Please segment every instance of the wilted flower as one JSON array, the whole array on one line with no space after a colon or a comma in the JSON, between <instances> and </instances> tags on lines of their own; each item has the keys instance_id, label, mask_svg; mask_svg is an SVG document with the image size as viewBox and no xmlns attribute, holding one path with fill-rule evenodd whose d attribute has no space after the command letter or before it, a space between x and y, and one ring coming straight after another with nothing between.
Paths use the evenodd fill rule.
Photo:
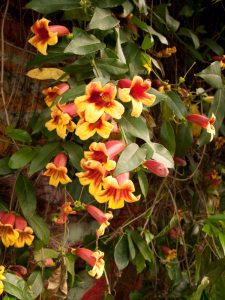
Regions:
<instances>
[{"instance_id":1,"label":"wilted flower","mask_svg":"<svg viewBox=\"0 0 225 300\"><path fill-rule=\"evenodd\" d=\"M146 168L156 175L162 177L164 177L168 176L169 172L168 168L162 163L155 160L146 160L143 164Z\"/></svg>"},{"instance_id":2,"label":"wilted flower","mask_svg":"<svg viewBox=\"0 0 225 300\"><path fill-rule=\"evenodd\" d=\"M46 55L47 55L47 46L49 45L53 45L57 44L58 40L58 37L68 35L69 31L66 27L58 25L54 25L50 26L48 25L50 21L44 18L41 19L36 21L31 28L31 30L35 35L31 38L30 38L28 42L38 50L41 54Z\"/></svg>"},{"instance_id":3,"label":"wilted flower","mask_svg":"<svg viewBox=\"0 0 225 300\"><path fill-rule=\"evenodd\" d=\"M87 211L100 225L99 229L96 230L96 232L97 236L101 236L104 235L105 231L105 230L110 224L111 223L107 222L113 218L113 215L111 211L107 212L109 213L104 213L99 209L96 207L92 205L85 205L85 208Z\"/></svg>"},{"instance_id":4,"label":"wilted flower","mask_svg":"<svg viewBox=\"0 0 225 300\"><path fill-rule=\"evenodd\" d=\"M66 166L67 162L67 156L63 153L59 153L61 154L57 154L53 161L53 162L47 164L46 169L47 169L43 174L44 176L48 176L50 177L49 184L54 186L57 187L59 183L64 184L71 182L71 180L67 175L67 170Z\"/></svg>"},{"instance_id":5,"label":"wilted flower","mask_svg":"<svg viewBox=\"0 0 225 300\"><path fill-rule=\"evenodd\" d=\"M132 193L136 190L135 189L133 182L129 179L129 174L128 172L120 175L115 178L111 176L109 176L103 179L103 190L98 191L94 194L93 195L98 202L100 203L104 203L109 202L109 208L116 209L118 209L124 207L124 202L132 203L138 201L140 198L140 196L136 196Z\"/></svg>"},{"instance_id":6,"label":"wilted flower","mask_svg":"<svg viewBox=\"0 0 225 300\"><path fill-rule=\"evenodd\" d=\"M92 267L93 267L92 270L88 271L88 273L89 275L98 279L103 275L105 264L103 257L104 257L104 253L100 251L99 250L94 252L88 249L84 248L79 248L72 250L72 253L76 254L77 256L81 258L85 261Z\"/></svg>"},{"instance_id":7,"label":"wilted flower","mask_svg":"<svg viewBox=\"0 0 225 300\"><path fill-rule=\"evenodd\" d=\"M50 87L46 89L45 89L41 92L45 95L45 99L44 99L47 106L50 107L53 103L57 96L61 95L66 92L69 88L69 85L66 83L62 83L56 86Z\"/></svg>"},{"instance_id":8,"label":"wilted flower","mask_svg":"<svg viewBox=\"0 0 225 300\"><path fill-rule=\"evenodd\" d=\"M84 112L84 117L86 122L93 123L97 122L101 116L105 113L109 114L113 118L120 119L124 112L124 108L122 104L115 100L116 95L117 91L115 84L109 83L102 87L100 82L90 82L86 87L86 95L80 96L74 99L77 106L79 114Z\"/></svg>"},{"instance_id":9,"label":"wilted flower","mask_svg":"<svg viewBox=\"0 0 225 300\"><path fill-rule=\"evenodd\" d=\"M148 93L149 88L150 89L151 85L151 81L149 80L144 80L139 76L135 76L132 81L127 79L123 79L118 81L119 90L118 95L120 100L124 102L132 102L132 111L131 115L135 117L139 117L140 116L143 109L143 104L149 107L150 106L154 103L156 96Z\"/></svg>"}]
</instances>

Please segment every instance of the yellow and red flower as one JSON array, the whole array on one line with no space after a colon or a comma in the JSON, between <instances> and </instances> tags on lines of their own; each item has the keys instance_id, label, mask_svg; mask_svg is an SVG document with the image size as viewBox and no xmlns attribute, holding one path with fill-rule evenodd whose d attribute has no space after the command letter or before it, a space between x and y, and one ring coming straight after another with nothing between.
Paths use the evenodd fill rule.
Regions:
<instances>
[{"instance_id":1,"label":"yellow and red flower","mask_svg":"<svg viewBox=\"0 0 225 300\"><path fill-rule=\"evenodd\" d=\"M49 26L50 21L44 18L41 19L36 21L31 28L31 30L34 34L35 35L31 38L30 38L28 42L38 50L41 54L46 55L47 55L47 46L49 45L53 45L57 44L59 35L60 36L64 36L69 34L69 30L65 27L64 26L56 25Z\"/></svg>"},{"instance_id":2,"label":"yellow and red flower","mask_svg":"<svg viewBox=\"0 0 225 300\"><path fill-rule=\"evenodd\" d=\"M67 158L65 154L64 153L60 153L54 158L53 162L47 164L46 169L47 169L43 174L44 176L48 176L50 177L49 184L54 186L57 187L59 183L64 184L66 184L72 181L68 176L67 173L66 162L67 164Z\"/></svg>"},{"instance_id":3,"label":"yellow and red flower","mask_svg":"<svg viewBox=\"0 0 225 300\"><path fill-rule=\"evenodd\" d=\"M186 118L188 121L198 125L206 130L211 136L211 138L210 140L211 142L215 134L215 129L213 125L215 123L216 119L215 115L213 113L211 117L212 118L209 118L203 115L197 114L191 114L186 117Z\"/></svg>"},{"instance_id":4,"label":"yellow and red flower","mask_svg":"<svg viewBox=\"0 0 225 300\"><path fill-rule=\"evenodd\" d=\"M105 113L116 119L120 119L124 112L124 108L122 104L115 100L117 90L115 85L111 83L107 83L103 88L100 82L90 82L86 87L86 95L81 96L76 98L75 103L77 106L79 114L84 112L84 117L86 121L90 123L94 123L98 121L101 116Z\"/></svg>"},{"instance_id":5,"label":"yellow and red flower","mask_svg":"<svg viewBox=\"0 0 225 300\"><path fill-rule=\"evenodd\" d=\"M109 176L103 179L103 190L98 191L93 194L96 200L100 203L104 203L108 202L108 207L114 209L118 209L124 207L124 202L132 203L138 201L140 198L140 196L136 196L132 193L136 190L135 189L133 182L129 179L129 174L128 172L118 176L115 178L111 176Z\"/></svg>"},{"instance_id":6,"label":"yellow and red flower","mask_svg":"<svg viewBox=\"0 0 225 300\"><path fill-rule=\"evenodd\" d=\"M167 58L171 56L173 55L171 54L175 54L177 51L176 47L175 46L173 47L168 47L158 52L154 51L153 50L153 55L157 57L158 58Z\"/></svg>"},{"instance_id":7,"label":"yellow and red flower","mask_svg":"<svg viewBox=\"0 0 225 300\"><path fill-rule=\"evenodd\" d=\"M104 113L96 122L92 123L89 122L85 119L84 114L81 114L81 117L77 124L75 134L82 140L86 140L91 137L96 133L102 137L104 138L108 138L114 127L111 123L107 122L107 117Z\"/></svg>"},{"instance_id":8,"label":"yellow and red flower","mask_svg":"<svg viewBox=\"0 0 225 300\"><path fill-rule=\"evenodd\" d=\"M85 208L90 215L100 224L100 226L96 231L97 236L101 236L104 235L105 231L105 230L110 224L111 223L107 222L113 218L113 215L111 211L107 212L108 213L103 213L101 210L96 207L92 205L85 205Z\"/></svg>"},{"instance_id":9,"label":"yellow and red flower","mask_svg":"<svg viewBox=\"0 0 225 300\"><path fill-rule=\"evenodd\" d=\"M3 212L1 213L0 226L0 237L5 247L13 246L17 239L18 239L19 235L18 231L14 229L15 219L15 215L12 213Z\"/></svg>"},{"instance_id":10,"label":"yellow and red flower","mask_svg":"<svg viewBox=\"0 0 225 300\"><path fill-rule=\"evenodd\" d=\"M64 223L68 220L68 216L71 215L75 215L76 213L77 212L73 210L71 206L71 202L67 201L68 202L65 202L62 206L60 210L59 218L56 219L55 223L58 224L66 224Z\"/></svg>"},{"instance_id":11,"label":"yellow and red flower","mask_svg":"<svg viewBox=\"0 0 225 300\"><path fill-rule=\"evenodd\" d=\"M23 230L17 229L17 231L19 234L19 236L17 240L15 241L14 246L16 248L21 248L25 246L25 244L29 246L32 244L34 237L32 228L28 226L26 226Z\"/></svg>"},{"instance_id":12,"label":"yellow and red flower","mask_svg":"<svg viewBox=\"0 0 225 300\"><path fill-rule=\"evenodd\" d=\"M219 61L220 62L220 66L223 71L225 68L225 55L221 55L223 56L214 56L211 58L215 61Z\"/></svg>"},{"instance_id":13,"label":"yellow and red flower","mask_svg":"<svg viewBox=\"0 0 225 300\"><path fill-rule=\"evenodd\" d=\"M87 160L83 159L81 161L81 168L87 171L83 172L76 173L76 175L79 179L81 185L89 185L89 190L90 194L95 195L97 191L101 189L102 183L102 181L105 176L107 172L107 171L101 163L97 161L93 160L85 161Z\"/></svg>"},{"instance_id":14,"label":"yellow and red flower","mask_svg":"<svg viewBox=\"0 0 225 300\"><path fill-rule=\"evenodd\" d=\"M151 160L146 160L143 164L146 168L156 175L161 177L165 177L168 176L169 172L168 168L162 163L155 160L153 160L149 159Z\"/></svg>"},{"instance_id":15,"label":"yellow and red flower","mask_svg":"<svg viewBox=\"0 0 225 300\"><path fill-rule=\"evenodd\" d=\"M149 94L148 91L151 87L151 81L149 80L144 80L139 76L135 76L132 81L127 79L123 79L118 81L119 90L118 95L120 100L124 102L132 102L132 111L131 115L135 117L139 117L140 116L143 109L143 104L149 107L154 103L155 99L155 95Z\"/></svg>"},{"instance_id":16,"label":"yellow and red flower","mask_svg":"<svg viewBox=\"0 0 225 300\"><path fill-rule=\"evenodd\" d=\"M166 262L168 263L175 259L177 257L177 253L176 249L170 249L170 248L166 246L162 246L162 248L161 248L164 253L165 253L166 257Z\"/></svg>"},{"instance_id":17,"label":"yellow and red flower","mask_svg":"<svg viewBox=\"0 0 225 300\"><path fill-rule=\"evenodd\" d=\"M103 257L104 257L104 253L99 250L98 250L94 252L88 249L84 248L79 248L72 250L72 253L76 254L77 256L81 258L85 261L92 267L93 267L92 270L88 271L88 273L89 275L98 279L103 275L105 264Z\"/></svg>"},{"instance_id":18,"label":"yellow and red flower","mask_svg":"<svg viewBox=\"0 0 225 300\"><path fill-rule=\"evenodd\" d=\"M51 119L51 120L47 122L46 121L45 127L50 131L56 130L58 136L62 138L63 140L66 137L68 132L72 132L75 130L76 126L76 124L72 121L72 117L67 113L64 113L61 108L59 110L59 108L55 106L52 108Z\"/></svg>"},{"instance_id":19,"label":"yellow and red flower","mask_svg":"<svg viewBox=\"0 0 225 300\"><path fill-rule=\"evenodd\" d=\"M69 85L66 83L62 83L56 86L50 87L46 89L45 88L42 92L45 96L45 102L48 107L52 106L53 103L56 97L63 94L64 93L69 89Z\"/></svg>"}]
</instances>

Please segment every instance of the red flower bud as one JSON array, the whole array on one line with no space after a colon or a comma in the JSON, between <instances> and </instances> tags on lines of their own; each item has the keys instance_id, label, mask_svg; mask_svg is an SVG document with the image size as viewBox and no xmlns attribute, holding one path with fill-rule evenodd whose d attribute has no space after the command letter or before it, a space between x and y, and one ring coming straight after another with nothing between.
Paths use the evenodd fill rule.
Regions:
<instances>
[{"instance_id":1,"label":"red flower bud","mask_svg":"<svg viewBox=\"0 0 225 300\"><path fill-rule=\"evenodd\" d=\"M161 249L166 255L168 255L170 251L170 248L166 246L162 246Z\"/></svg>"},{"instance_id":2,"label":"red flower bud","mask_svg":"<svg viewBox=\"0 0 225 300\"><path fill-rule=\"evenodd\" d=\"M22 232L25 228L26 226L27 228L27 222L24 218L20 216L16 216L15 221L15 228L21 230Z\"/></svg>"},{"instance_id":3,"label":"red flower bud","mask_svg":"<svg viewBox=\"0 0 225 300\"><path fill-rule=\"evenodd\" d=\"M121 152L123 151L126 146L124 142L117 140L110 140L112 141L105 142L106 150L107 148L107 153L109 157L109 159L114 160L117 155Z\"/></svg>"},{"instance_id":4,"label":"red flower bud","mask_svg":"<svg viewBox=\"0 0 225 300\"><path fill-rule=\"evenodd\" d=\"M176 164L176 165L185 167L187 164L186 160L182 158L178 157L174 157L174 161Z\"/></svg>"},{"instance_id":5,"label":"red flower bud","mask_svg":"<svg viewBox=\"0 0 225 300\"><path fill-rule=\"evenodd\" d=\"M67 163L67 157L64 153L60 153L56 155L53 161L53 163L54 163L56 167L61 167L61 166L65 167Z\"/></svg>"},{"instance_id":6,"label":"red flower bud","mask_svg":"<svg viewBox=\"0 0 225 300\"><path fill-rule=\"evenodd\" d=\"M15 215L12 213L6 213L1 219L1 223L5 225L8 224L12 225L13 226L14 226L15 220Z\"/></svg>"},{"instance_id":7,"label":"red flower bud","mask_svg":"<svg viewBox=\"0 0 225 300\"><path fill-rule=\"evenodd\" d=\"M7 212L5 211L0 211L0 222L2 218Z\"/></svg>"},{"instance_id":8,"label":"red flower bud","mask_svg":"<svg viewBox=\"0 0 225 300\"><path fill-rule=\"evenodd\" d=\"M144 162L143 165L149 169L147 170L149 170L156 175L161 177L165 177L168 176L169 172L168 168L162 163L159 162L154 160L148 160Z\"/></svg>"},{"instance_id":9,"label":"red flower bud","mask_svg":"<svg viewBox=\"0 0 225 300\"><path fill-rule=\"evenodd\" d=\"M58 37L65 36L69 34L70 33L67 27L59 25L50 25L49 27L49 31L54 32L56 32Z\"/></svg>"},{"instance_id":10,"label":"red flower bud","mask_svg":"<svg viewBox=\"0 0 225 300\"><path fill-rule=\"evenodd\" d=\"M94 266L96 262L96 258L93 255L93 251L90 250L85 248L79 248L75 249L75 254L81 258L85 261L91 266L93 267Z\"/></svg>"},{"instance_id":11,"label":"red flower bud","mask_svg":"<svg viewBox=\"0 0 225 300\"><path fill-rule=\"evenodd\" d=\"M121 88L130 88L132 81L128 79L122 79L118 81L118 87Z\"/></svg>"},{"instance_id":12,"label":"red flower bud","mask_svg":"<svg viewBox=\"0 0 225 300\"><path fill-rule=\"evenodd\" d=\"M215 121L215 117L213 117L209 118L203 115L197 114L191 114L187 116L186 119L190 122L194 123L202 127L202 128L206 128L210 125L208 124L213 124Z\"/></svg>"},{"instance_id":13,"label":"red flower bud","mask_svg":"<svg viewBox=\"0 0 225 300\"><path fill-rule=\"evenodd\" d=\"M107 221L107 217L105 215L101 210L96 207L92 205L86 205L85 208L90 215L97 221L100 225L106 221Z\"/></svg>"},{"instance_id":14,"label":"red flower bud","mask_svg":"<svg viewBox=\"0 0 225 300\"><path fill-rule=\"evenodd\" d=\"M66 105L57 105L57 106L61 111L70 115L71 117L75 117L77 114L77 108L75 104L74 103L70 103Z\"/></svg>"}]
</instances>

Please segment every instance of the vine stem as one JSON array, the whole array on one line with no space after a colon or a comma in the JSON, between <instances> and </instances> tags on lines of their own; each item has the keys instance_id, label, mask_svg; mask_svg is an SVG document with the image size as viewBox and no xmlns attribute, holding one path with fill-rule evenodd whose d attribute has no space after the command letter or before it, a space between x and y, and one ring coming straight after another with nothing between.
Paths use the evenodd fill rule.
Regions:
<instances>
[{"instance_id":1,"label":"vine stem","mask_svg":"<svg viewBox=\"0 0 225 300\"><path fill-rule=\"evenodd\" d=\"M104 274L107 286L108 290L108 294L112 295L111 294L111 290L109 281L106 270L104 268Z\"/></svg>"}]
</instances>

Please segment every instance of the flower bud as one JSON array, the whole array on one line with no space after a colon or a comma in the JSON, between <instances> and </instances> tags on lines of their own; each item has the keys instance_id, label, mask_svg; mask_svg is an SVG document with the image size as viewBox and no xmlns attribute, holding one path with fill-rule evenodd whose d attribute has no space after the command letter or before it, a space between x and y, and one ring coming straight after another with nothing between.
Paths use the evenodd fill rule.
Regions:
<instances>
[{"instance_id":1,"label":"flower bud","mask_svg":"<svg viewBox=\"0 0 225 300\"><path fill-rule=\"evenodd\" d=\"M61 166L65 167L67 163L67 157L64 153L60 153L56 155L53 161L53 163L54 163L56 167L61 167Z\"/></svg>"},{"instance_id":2,"label":"flower bud","mask_svg":"<svg viewBox=\"0 0 225 300\"><path fill-rule=\"evenodd\" d=\"M162 163L159 162L154 160L148 160L144 162L143 165L149 169L147 170L149 170L156 175L161 177L165 177L168 176L169 172L168 168Z\"/></svg>"}]
</instances>

